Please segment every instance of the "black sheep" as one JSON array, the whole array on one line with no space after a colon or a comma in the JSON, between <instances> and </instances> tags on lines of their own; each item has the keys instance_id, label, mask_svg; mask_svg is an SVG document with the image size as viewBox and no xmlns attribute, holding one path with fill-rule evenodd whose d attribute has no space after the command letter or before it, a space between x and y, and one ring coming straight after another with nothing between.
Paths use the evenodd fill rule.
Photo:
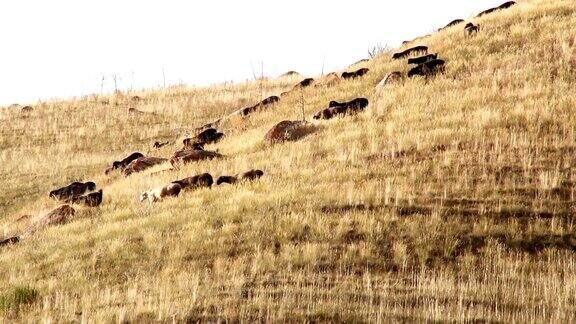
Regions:
<instances>
[{"instance_id":1,"label":"black sheep","mask_svg":"<svg viewBox=\"0 0 576 324\"><path fill-rule=\"evenodd\" d=\"M115 161L110 168L107 169L105 173L107 174L112 171L118 169L122 170L123 169L127 166L133 161L144 156L142 153L138 152L134 152L125 158L120 161Z\"/></svg>"},{"instance_id":2,"label":"black sheep","mask_svg":"<svg viewBox=\"0 0 576 324\"><path fill-rule=\"evenodd\" d=\"M261 178L264 174L263 170L253 169L251 170L238 175L232 176L220 176L217 181L217 185L220 185L224 183L230 184L234 184L240 180L245 181L253 181Z\"/></svg>"},{"instance_id":3,"label":"black sheep","mask_svg":"<svg viewBox=\"0 0 576 324\"><path fill-rule=\"evenodd\" d=\"M462 19L458 19L454 20L448 24L446 26L439 29L437 30L439 31L449 28L456 25L464 22L464 20Z\"/></svg>"},{"instance_id":4,"label":"black sheep","mask_svg":"<svg viewBox=\"0 0 576 324\"><path fill-rule=\"evenodd\" d=\"M419 75L420 76L427 76L433 74L444 66L445 62L444 60L436 59L435 59L419 65L408 72L408 77L411 77Z\"/></svg>"},{"instance_id":5,"label":"black sheep","mask_svg":"<svg viewBox=\"0 0 576 324\"><path fill-rule=\"evenodd\" d=\"M479 17L480 17L484 15L489 14L496 11L506 9L511 7L517 3L514 1L508 1L497 7L491 8L487 10L483 11L476 16Z\"/></svg>"},{"instance_id":6,"label":"black sheep","mask_svg":"<svg viewBox=\"0 0 576 324\"><path fill-rule=\"evenodd\" d=\"M479 26L475 25L474 24L470 22L471 23L466 24L465 29L469 35L471 35L477 33L479 30Z\"/></svg>"},{"instance_id":7,"label":"black sheep","mask_svg":"<svg viewBox=\"0 0 576 324\"><path fill-rule=\"evenodd\" d=\"M297 84L294 88L299 88L297 87L304 88L310 86L314 80L313 78L306 78Z\"/></svg>"},{"instance_id":8,"label":"black sheep","mask_svg":"<svg viewBox=\"0 0 576 324\"><path fill-rule=\"evenodd\" d=\"M205 187L210 188L212 185L214 181L213 182L213 177L208 173L204 173L199 175L198 175L179 180L172 182L179 184L183 190L186 189L195 189Z\"/></svg>"},{"instance_id":9,"label":"black sheep","mask_svg":"<svg viewBox=\"0 0 576 324\"><path fill-rule=\"evenodd\" d=\"M86 192L95 190L96 186L95 182L88 182L84 183L80 182L73 182L67 186L51 191L49 194L50 197L60 201L80 196Z\"/></svg>"},{"instance_id":10,"label":"black sheep","mask_svg":"<svg viewBox=\"0 0 576 324\"><path fill-rule=\"evenodd\" d=\"M247 116L253 112L265 107L266 106L273 104L279 101L281 99L277 96L272 96L263 100L259 103L253 106L244 108L240 111L240 115Z\"/></svg>"},{"instance_id":11,"label":"black sheep","mask_svg":"<svg viewBox=\"0 0 576 324\"><path fill-rule=\"evenodd\" d=\"M0 247L2 246L15 244L19 242L20 240L21 239L17 236L13 237L10 237L6 239L1 240L0 243Z\"/></svg>"},{"instance_id":12,"label":"black sheep","mask_svg":"<svg viewBox=\"0 0 576 324\"><path fill-rule=\"evenodd\" d=\"M404 50L404 51L393 54L392 58L395 59L399 59L407 57L413 54L413 53L422 52L426 52L428 51L428 47L426 46L417 46Z\"/></svg>"},{"instance_id":13,"label":"black sheep","mask_svg":"<svg viewBox=\"0 0 576 324\"><path fill-rule=\"evenodd\" d=\"M365 74L369 72L369 69L367 68L361 68L361 69L351 72L343 72L341 76L344 79L351 79L364 76Z\"/></svg>"},{"instance_id":14,"label":"black sheep","mask_svg":"<svg viewBox=\"0 0 576 324\"><path fill-rule=\"evenodd\" d=\"M96 192L90 193L86 195L74 197L70 198L65 201L69 203L83 205L89 207L96 207L100 205L103 199L103 192L101 188L100 190Z\"/></svg>"},{"instance_id":15,"label":"black sheep","mask_svg":"<svg viewBox=\"0 0 576 324\"><path fill-rule=\"evenodd\" d=\"M420 64L425 63L429 61L437 59L438 55L438 54L434 53L436 54L430 54L423 56L408 59L408 64Z\"/></svg>"},{"instance_id":16,"label":"black sheep","mask_svg":"<svg viewBox=\"0 0 576 324\"><path fill-rule=\"evenodd\" d=\"M361 111L368 106L369 102L367 98L357 98L348 102L340 103L336 101L332 101L329 103L329 107L318 112L312 117L315 119L330 119L338 115L353 113Z\"/></svg>"},{"instance_id":17,"label":"black sheep","mask_svg":"<svg viewBox=\"0 0 576 324\"><path fill-rule=\"evenodd\" d=\"M217 185L220 185L224 183L231 184L233 184L237 182L237 177L233 176L220 176L217 180Z\"/></svg>"}]
</instances>

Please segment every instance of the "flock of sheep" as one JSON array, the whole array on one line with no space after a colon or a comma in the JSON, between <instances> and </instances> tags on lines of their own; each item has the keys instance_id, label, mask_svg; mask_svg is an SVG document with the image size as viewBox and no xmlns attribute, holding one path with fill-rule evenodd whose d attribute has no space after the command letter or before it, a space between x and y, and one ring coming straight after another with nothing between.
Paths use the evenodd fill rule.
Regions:
<instances>
[{"instance_id":1,"label":"flock of sheep","mask_svg":"<svg viewBox=\"0 0 576 324\"><path fill-rule=\"evenodd\" d=\"M205 145L215 143L225 136L215 128L223 119L219 119L196 129L196 135L182 140L183 148L175 152L170 159L157 157L150 157L136 151L119 161L115 161L104 173L120 172L126 177L134 173L141 172L152 167L169 161L174 169L180 165L203 160L222 158L222 154L204 149ZM66 186L53 190L48 194L53 199L70 204L82 205L88 207L97 207L102 203L103 193L102 189L96 191L97 185L93 182L74 182ZM408 64L416 65L407 72L407 77L422 76L427 77L443 69L445 61L438 58L438 54L427 54L428 46L416 46L400 52L393 54L392 59L401 59L408 58ZM140 196L140 201L158 202L167 197L178 196L182 190L192 190L200 188L211 187L214 182L212 175L205 173L175 181L144 192ZM309 133L310 124L304 121L282 121L273 127L265 136L265 140L271 142L294 140ZM347 102L331 101L328 106L314 114L313 119L330 119L337 116L354 114L362 111L370 104L367 98L357 98ZM216 185L231 184L241 181L250 181L258 179L265 174L260 170L251 170L244 173L232 176L220 176L216 181ZM241 109L231 114L245 117L276 103L282 99L277 96L271 96L252 106ZM353 79L362 77L369 73L369 69L364 68L351 72L344 72L339 76L343 79ZM378 86L390 83L403 77L401 72L396 71L390 73L380 82ZM510 7L516 3L511 1L505 3L500 6L483 11L479 16ZM293 90L311 86L315 79L307 78L295 85ZM479 32L479 27L469 22L464 28L470 35ZM11 237L0 242L0 246L19 242L19 237ZM454 26L464 22L460 19L452 22L442 29ZM170 143L155 142L154 147L158 148ZM288 95L290 91L281 93L281 97ZM413 54L423 54L422 56L412 58ZM327 76L338 78L336 74ZM52 215L56 210L47 215Z\"/></svg>"}]
</instances>

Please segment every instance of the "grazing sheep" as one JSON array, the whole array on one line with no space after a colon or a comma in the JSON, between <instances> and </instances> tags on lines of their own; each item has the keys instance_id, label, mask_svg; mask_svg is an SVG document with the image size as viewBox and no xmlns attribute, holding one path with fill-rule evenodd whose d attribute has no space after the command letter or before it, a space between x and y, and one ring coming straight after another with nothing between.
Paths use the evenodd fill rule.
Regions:
<instances>
[{"instance_id":1,"label":"grazing sheep","mask_svg":"<svg viewBox=\"0 0 576 324\"><path fill-rule=\"evenodd\" d=\"M281 99L277 96L272 96L262 100L263 101L259 104L263 106L272 104L277 102Z\"/></svg>"},{"instance_id":2,"label":"grazing sheep","mask_svg":"<svg viewBox=\"0 0 576 324\"><path fill-rule=\"evenodd\" d=\"M464 20L462 19L458 19L454 20L448 24L446 26L439 29L437 30L439 31L449 28L456 25L464 22Z\"/></svg>"},{"instance_id":3,"label":"grazing sheep","mask_svg":"<svg viewBox=\"0 0 576 324\"><path fill-rule=\"evenodd\" d=\"M355 111L362 110L369 105L368 99L364 98L357 98L347 102L340 103L336 101L330 101L329 105L329 109L331 107L343 107L347 110L350 110Z\"/></svg>"},{"instance_id":4,"label":"grazing sheep","mask_svg":"<svg viewBox=\"0 0 576 324\"><path fill-rule=\"evenodd\" d=\"M280 76L280 77L284 77L299 76L300 74L298 72L294 71L289 71L285 73Z\"/></svg>"},{"instance_id":5,"label":"grazing sheep","mask_svg":"<svg viewBox=\"0 0 576 324\"><path fill-rule=\"evenodd\" d=\"M208 173L204 173L202 174L180 180L174 181L171 183L176 183L180 185L182 190L189 189L195 189L205 187L210 188L214 182L212 176Z\"/></svg>"},{"instance_id":6,"label":"grazing sheep","mask_svg":"<svg viewBox=\"0 0 576 324\"><path fill-rule=\"evenodd\" d=\"M146 113L135 108L129 108L128 111L129 114L132 115L142 115L146 114Z\"/></svg>"},{"instance_id":7,"label":"grazing sheep","mask_svg":"<svg viewBox=\"0 0 576 324\"><path fill-rule=\"evenodd\" d=\"M13 236L15 237L10 237L6 239L0 240L0 247L3 246L8 245L12 245L18 243L20 240L21 239L17 236Z\"/></svg>"},{"instance_id":8,"label":"grazing sheep","mask_svg":"<svg viewBox=\"0 0 576 324\"><path fill-rule=\"evenodd\" d=\"M479 26L474 24L470 22L471 23L466 24L465 28L464 28L465 30L468 34L469 35L475 34L479 32Z\"/></svg>"},{"instance_id":9,"label":"grazing sheep","mask_svg":"<svg viewBox=\"0 0 576 324\"><path fill-rule=\"evenodd\" d=\"M204 144L202 143L195 142L194 139L190 138L187 138L183 140L183 144L185 149L202 150L204 150Z\"/></svg>"},{"instance_id":10,"label":"grazing sheep","mask_svg":"<svg viewBox=\"0 0 576 324\"><path fill-rule=\"evenodd\" d=\"M304 88L309 86L313 83L314 79L312 78L306 78L298 83L294 88L295 89L300 88Z\"/></svg>"},{"instance_id":11,"label":"grazing sheep","mask_svg":"<svg viewBox=\"0 0 576 324\"><path fill-rule=\"evenodd\" d=\"M363 76L369 72L369 69L367 68L362 68L353 72L343 72L340 76L344 79L352 79Z\"/></svg>"},{"instance_id":12,"label":"grazing sheep","mask_svg":"<svg viewBox=\"0 0 576 324\"><path fill-rule=\"evenodd\" d=\"M416 67L411 69L408 73L408 77L419 76L428 76L442 69L445 63L445 61L444 60L436 59L437 60L432 60L425 63L421 64Z\"/></svg>"},{"instance_id":13,"label":"grazing sheep","mask_svg":"<svg viewBox=\"0 0 576 324\"><path fill-rule=\"evenodd\" d=\"M243 180L252 181L258 179L264 175L264 172L261 170L257 169L253 169L251 170L246 172L241 175L241 179Z\"/></svg>"},{"instance_id":14,"label":"grazing sheep","mask_svg":"<svg viewBox=\"0 0 576 324\"><path fill-rule=\"evenodd\" d=\"M101 188L100 190L96 192L90 193L86 195L76 197L72 197L72 198L65 201L68 203L77 204L86 206L87 207L96 207L100 205L102 201L103 197L103 191Z\"/></svg>"},{"instance_id":15,"label":"grazing sheep","mask_svg":"<svg viewBox=\"0 0 576 324\"><path fill-rule=\"evenodd\" d=\"M187 164L187 163L218 158L222 158L224 156L216 152L201 150L189 149L186 149L175 152L171 158L170 161L173 167L177 167L180 164Z\"/></svg>"},{"instance_id":16,"label":"grazing sheep","mask_svg":"<svg viewBox=\"0 0 576 324\"><path fill-rule=\"evenodd\" d=\"M217 185L220 185L224 183L230 184L234 184L239 181L252 181L256 180L260 178L264 175L264 172L260 170L256 169L251 170L243 173L239 175L231 176L220 176L217 181Z\"/></svg>"},{"instance_id":17,"label":"grazing sheep","mask_svg":"<svg viewBox=\"0 0 576 324\"><path fill-rule=\"evenodd\" d=\"M393 54L392 58L395 59L399 59L407 57L413 54L413 53L426 52L428 51L428 47L426 46L417 46L404 50L404 51Z\"/></svg>"},{"instance_id":18,"label":"grazing sheep","mask_svg":"<svg viewBox=\"0 0 576 324\"><path fill-rule=\"evenodd\" d=\"M182 189L179 183L171 183L169 185L163 186L144 192L140 196L140 202L143 202L144 200L148 200L150 204L161 201L165 198L170 197L177 197L180 193Z\"/></svg>"},{"instance_id":19,"label":"grazing sheep","mask_svg":"<svg viewBox=\"0 0 576 324\"><path fill-rule=\"evenodd\" d=\"M346 114L359 112L363 110L367 107L369 103L368 99L364 98L357 98L348 102L340 103L336 101L331 101L328 108L320 111L313 116L314 119L330 119L338 115L342 115Z\"/></svg>"},{"instance_id":20,"label":"grazing sheep","mask_svg":"<svg viewBox=\"0 0 576 324\"><path fill-rule=\"evenodd\" d=\"M25 113L33 111L33 107L31 106L25 106L21 108L21 110L24 114Z\"/></svg>"},{"instance_id":21,"label":"grazing sheep","mask_svg":"<svg viewBox=\"0 0 576 324\"><path fill-rule=\"evenodd\" d=\"M511 7L517 3L514 1L509 1L504 3L497 8L501 9L506 9Z\"/></svg>"},{"instance_id":22,"label":"grazing sheep","mask_svg":"<svg viewBox=\"0 0 576 324\"><path fill-rule=\"evenodd\" d=\"M476 16L479 17L480 17L484 15L489 14L496 11L506 9L511 7L517 3L514 1L508 1L497 7L491 8L487 10L483 11Z\"/></svg>"},{"instance_id":23,"label":"grazing sheep","mask_svg":"<svg viewBox=\"0 0 576 324\"><path fill-rule=\"evenodd\" d=\"M156 165L161 164L169 160L168 159L155 157L141 157L129 163L122 171L122 174L126 177L134 173L141 172Z\"/></svg>"},{"instance_id":24,"label":"grazing sheep","mask_svg":"<svg viewBox=\"0 0 576 324\"><path fill-rule=\"evenodd\" d=\"M433 54L430 54L423 56L408 59L408 64L422 64L427 62L433 60L437 59L438 55L437 53Z\"/></svg>"},{"instance_id":25,"label":"grazing sheep","mask_svg":"<svg viewBox=\"0 0 576 324\"><path fill-rule=\"evenodd\" d=\"M336 114L333 108L325 108L327 109L323 109L315 114L313 117L313 119L317 120L322 119L327 120L333 118Z\"/></svg>"},{"instance_id":26,"label":"grazing sheep","mask_svg":"<svg viewBox=\"0 0 576 324\"><path fill-rule=\"evenodd\" d=\"M123 169L127 166L133 161L144 156L142 153L138 152L134 152L125 158L120 161L117 161L113 162L112 166L108 168L105 172L105 174L107 174L117 169Z\"/></svg>"},{"instance_id":27,"label":"grazing sheep","mask_svg":"<svg viewBox=\"0 0 576 324\"><path fill-rule=\"evenodd\" d=\"M196 132L200 132L209 128L212 128L217 127L221 120L221 118L218 119L210 123L208 123L202 126L196 128L195 131Z\"/></svg>"},{"instance_id":28,"label":"grazing sheep","mask_svg":"<svg viewBox=\"0 0 576 324\"><path fill-rule=\"evenodd\" d=\"M263 100L259 103L253 106L245 108L241 110L240 111L240 115L244 116L248 116L250 114L267 106L275 103L279 101L281 99L277 96L272 96Z\"/></svg>"},{"instance_id":29,"label":"grazing sheep","mask_svg":"<svg viewBox=\"0 0 576 324\"><path fill-rule=\"evenodd\" d=\"M155 143L154 141L153 148L158 149L164 146L169 144L168 140L167 142L162 142L156 141Z\"/></svg>"},{"instance_id":30,"label":"grazing sheep","mask_svg":"<svg viewBox=\"0 0 576 324\"><path fill-rule=\"evenodd\" d=\"M78 182L73 182L67 186L54 190L49 193L49 197L61 201L69 199L80 196L86 192L95 190L96 186L95 182L88 182L84 183Z\"/></svg>"},{"instance_id":31,"label":"grazing sheep","mask_svg":"<svg viewBox=\"0 0 576 324\"><path fill-rule=\"evenodd\" d=\"M222 132L218 132L217 129L213 128L207 128L196 135L192 140L197 143L205 144L209 144L218 142L224 135Z\"/></svg>"},{"instance_id":32,"label":"grazing sheep","mask_svg":"<svg viewBox=\"0 0 576 324\"><path fill-rule=\"evenodd\" d=\"M237 182L237 177L233 176L220 176L217 180L217 185L220 185L224 183L231 184L233 184Z\"/></svg>"}]
</instances>

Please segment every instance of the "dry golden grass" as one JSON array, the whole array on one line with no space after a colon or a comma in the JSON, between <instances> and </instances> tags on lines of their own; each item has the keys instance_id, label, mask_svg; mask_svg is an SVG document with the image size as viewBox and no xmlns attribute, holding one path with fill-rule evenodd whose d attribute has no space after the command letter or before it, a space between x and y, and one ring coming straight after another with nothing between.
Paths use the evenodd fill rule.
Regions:
<instances>
[{"instance_id":1,"label":"dry golden grass","mask_svg":"<svg viewBox=\"0 0 576 324\"><path fill-rule=\"evenodd\" d=\"M265 98L290 89L300 78L288 78L206 88L174 88L138 93L145 100L132 103L129 94L109 97L110 105L101 104L102 97L41 104L28 114L11 107L0 111L0 218L4 236L18 233L43 212L56 206L46 193L73 180L93 180L104 189L104 202L98 210L78 208L75 221L39 232L16 245L0 248L0 292L26 288L39 293L34 302L0 312L6 322L73 321L101 322L116 321L149 322L221 319L251 321L440 321L571 322L576 320L575 152L576 4L570 0L535 0L474 20L483 28L476 37L468 37L458 26L420 40L448 62L445 73L430 79L409 79L376 92L373 87L390 71L407 69L405 61L391 61L387 53L361 65L371 68L366 77L329 86L310 87L283 97L279 104L246 119L232 118L221 123L227 138L211 147L228 156L224 160L205 161L162 173L168 164L128 177L102 174L108 164L134 151L168 158L180 143L153 150L150 145L156 140L177 140L199 126ZM270 127L283 119L301 120L303 107L308 119L331 100L348 100L358 96L369 97L371 104L365 114L319 122L319 130L299 141L268 146L262 138ZM259 167L266 173L260 181L190 192L151 206L137 201L142 191L205 171L215 176L240 172ZM128 107L156 114L129 116Z\"/></svg>"}]
</instances>

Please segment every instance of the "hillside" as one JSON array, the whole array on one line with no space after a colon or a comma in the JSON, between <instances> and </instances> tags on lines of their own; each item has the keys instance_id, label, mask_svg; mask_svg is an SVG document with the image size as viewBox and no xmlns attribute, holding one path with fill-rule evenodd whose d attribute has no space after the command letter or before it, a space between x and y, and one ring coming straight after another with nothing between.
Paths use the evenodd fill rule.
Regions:
<instances>
[{"instance_id":1,"label":"hillside","mask_svg":"<svg viewBox=\"0 0 576 324\"><path fill-rule=\"evenodd\" d=\"M389 52L353 66L370 68L368 75L331 84L326 76L316 76L314 85L285 95L277 104L244 118L238 116L222 121L217 128L227 136L206 148L224 154L226 158L191 163L171 171L169 162L125 178L119 173L103 174L112 163L136 151L152 156L169 158L194 129L268 97L292 89L303 77L291 76L203 88L181 87L39 104L25 114L18 108L0 108L0 240L22 232L43 214L60 205L47 196L50 191L74 181L94 181L105 195L99 208L77 207L73 221L41 230L13 245L0 247L0 321L176 322L217 319L251 321L437 321L568 322L576 321L576 234L574 229L576 168L576 4L570 0L531 0L472 20L482 27L477 35L468 36L460 24L406 44L403 48L424 44L446 61L445 70L429 78L407 78L377 90L376 86L390 71L408 71L406 60L392 60ZM196 190L152 205L138 201L143 191L206 171L215 176L241 173L252 168L265 171L261 180ZM307 120L317 125L317 131L297 141L270 145L264 142L265 133L280 120L302 120L302 110ZM312 116L331 101L347 101L360 96L371 101L365 112L329 120L312 120ZM28 303L10 303L16 296L31 296ZM155 141L174 142L159 149L151 148ZM129 114L128 108L135 108L145 114Z\"/></svg>"}]
</instances>

